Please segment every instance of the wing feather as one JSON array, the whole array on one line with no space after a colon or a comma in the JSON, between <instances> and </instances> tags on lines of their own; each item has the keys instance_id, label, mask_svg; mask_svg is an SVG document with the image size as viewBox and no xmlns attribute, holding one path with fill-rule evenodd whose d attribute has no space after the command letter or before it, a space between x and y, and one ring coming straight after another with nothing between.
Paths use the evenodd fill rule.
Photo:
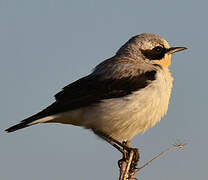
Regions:
<instances>
[{"instance_id":1,"label":"wing feather","mask_svg":"<svg viewBox=\"0 0 208 180\"><path fill-rule=\"evenodd\" d=\"M93 105L105 99L117 98L125 96L146 87L151 81L155 80L156 76L156 70L150 70L143 73L139 73L135 75L126 76L119 78L120 79L111 77L104 79L102 74L93 73L74 82L70 84L63 88L63 90L56 94L55 97L56 101L52 104L40 112L28 118L23 120L18 124L7 129L6 132L10 132L29 126L33 122L37 120L45 117L72 110L84 107Z\"/></svg>"}]
</instances>

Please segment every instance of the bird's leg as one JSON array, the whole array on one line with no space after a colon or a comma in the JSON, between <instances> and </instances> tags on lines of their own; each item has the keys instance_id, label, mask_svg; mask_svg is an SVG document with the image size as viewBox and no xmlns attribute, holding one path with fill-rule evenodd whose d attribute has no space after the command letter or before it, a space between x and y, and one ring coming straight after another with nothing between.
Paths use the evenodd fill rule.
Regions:
<instances>
[{"instance_id":1,"label":"bird's leg","mask_svg":"<svg viewBox=\"0 0 208 180\"><path fill-rule=\"evenodd\" d=\"M133 154L133 158L130 169L133 170L135 170L138 163L140 157L139 152L137 148L131 148L130 145L131 142L129 141L123 141L122 143L108 135L100 131L94 130L93 130L96 134L105 140L114 147L118 150L123 154L123 158L122 159L118 161L119 168L120 168L123 161L127 161L130 155L131 151L133 151L134 155Z\"/></svg>"},{"instance_id":2,"label":"bird's leg","mask_svg":"<svg viewBox=\"0 0 208 180\"><path fill-rule=\"evenodd\" d=\"M120 160L118 162L119 167L121 166L122 162L127 160L129 157L132 150L133 152L133 158L130 169L133 170L135 170L138 164L138 162L140 158L139 150L136 148L131 148L130 144L132 143L128 140L127 141L123 141L122 143L124 146L122 154L123 154L123 158Z\"/></svg>"},{"instance_id":3,"label":"bird's leg","mask_svg":"<svg viewBox=\"0 0 208 180\"><path fill-rule=\"evenodd\" d=\"M128 157L130 151L129 150L130 141L123 141L122 143L126 148L123 147L122 152L123 156L122 159L119 160L118 163L119 168L121 168L123 163L127 161ZM128 144L126 143L129 142Z\"/></svg>"},{"instance_id":4,"label":"bird's leg","mask_svg":"<svg viewBox=\"0 0 208 180\"><path fill-rule=\"evenodd\" d=\"M132 148L130 144L132 143L128 140L127 141L123 141L122 143L125 148L123 149L126 150L129 155L132 150L134 153L134 158L132 158L136 161L139 161L140 155L139 154L139 150L136 148Z\"/></svg>"},{"instance_id":5,"label":"bird's leg","mask_svg":"<svg viewBox=\"0 0 208 180\"><path fill-rule=\"evenodd\" d=\"M119 151L122 153L123 153L123 149L115 143L112 141L108 139L104 138L103 139L105 140Z\"/></svg>"},{"instance_id":6,"label":"bird's leg","mask_svg":"<svg viewBox=\"0 0 208 180\"><path fill-rule=\"evenodd\" d=\"M136 172L139 159L139 153L138 149L134 148L131 148L130 143L132 143L128 140L129 141L123 141L122 144L125 145L125 148L123 148L123 158L118 161L118 165L120 169L120 180L122 179L122 180L127 178L127 179L131 180L136 179L134 175L135 175ZM126 178L124 178L125 176Z\"/></svg>"},{"instance_id":7,"label":"bird's leg","mask_svg":"<svg viewBox=\"0 0 208 180\"><path fill-rule=\"evenodd\" d=\"M94 130L93 128L94 133L98 135L100 137L105 140L113 146L122 153L123 153L123 151L124 149L129 150L129 148L130 147L126 146L126 144L122 142L122 143L108 135L100 131Z\"/></svg>"},{"instance_id":8,"label":"bird's leg","mask_svg":"<svg viewBox=\"0 0 208 180\"><path fill-rule=\"evenodd\" d=\"M94 130L93 130L95 133L96 134L100 137L106 141L122 153L123 155L122 159L119 160L118 163L119 168L121 168L121 166L123 162L127 161L128 155L130 153L130 149L126 142L124 140L122 143L108 135L100 131Z\"/></svg>"}]
</instances>

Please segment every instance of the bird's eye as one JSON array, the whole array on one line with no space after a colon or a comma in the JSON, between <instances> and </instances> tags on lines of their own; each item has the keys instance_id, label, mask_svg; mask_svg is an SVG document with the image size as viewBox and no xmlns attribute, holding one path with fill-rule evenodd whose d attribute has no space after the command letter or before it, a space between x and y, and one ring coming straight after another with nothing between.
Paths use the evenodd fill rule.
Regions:
<instances>
[{"instance_id":1,"label":"bird's eye","mask_svg":"<svg viewBox=\"0 0 208 180\"><path fill-rule=\"evenodd\" d=\"M152 49L148 50L142 50L142 52L146 58L150 59L151 60L158 60L162 59L165 55L165 54L167 51L167 49L161 46L157 46Z\"/></svg>"},{"instance_id":2,"label":"bird's eye","mask_svg":"<svg viewBox=\"0 0 208 180\"><path fill-rule=\"evenodd\" d=\"M152 49L158 53L162 52L163 48L159 46L156 47Z\"/></svg>"}]
</instances>

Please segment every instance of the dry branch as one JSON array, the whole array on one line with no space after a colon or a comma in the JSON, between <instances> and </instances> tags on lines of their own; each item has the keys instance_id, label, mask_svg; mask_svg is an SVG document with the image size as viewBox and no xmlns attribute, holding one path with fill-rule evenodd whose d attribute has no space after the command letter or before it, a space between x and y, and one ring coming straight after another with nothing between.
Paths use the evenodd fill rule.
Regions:
<instances>
[{"instance_id":1,"label":"dry branch","mask_svg":"<svg viewBox=\"0 0 208 180\"><path fill-rule=\"evenodd\" d=\"M177 142L179 143L173 145L160 153L153 158L149 161L143 165L141 167L137 168L136 167L138 163L140 158L139 159L139 154L138 149L133 149L132 147L130 151L128 151L124 149L123 152L123 158L118 162L120 170L120 173L119 180L135 180L135 173L139 172L142 169L146 167L152 163L152 161L156 160L157 159L165 153L171 150L176 149L181 149L183 148L185 144L182 144L181 142Z\"/></svg>"}]
</instances>

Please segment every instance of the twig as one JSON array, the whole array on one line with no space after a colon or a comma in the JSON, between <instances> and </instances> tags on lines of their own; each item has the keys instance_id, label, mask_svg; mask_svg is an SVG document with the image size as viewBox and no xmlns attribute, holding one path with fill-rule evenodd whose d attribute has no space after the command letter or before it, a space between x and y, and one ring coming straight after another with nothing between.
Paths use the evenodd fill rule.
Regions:
<instances>
[{"instance_id":1,"label":"twig","mask_svg":"<svg viewBox=\"0 0 208 180\"><path fill-rule=\"evenodd\" d=\"M132 149L130 152L128 163L125 171L124 177L127 178L125 179L129 178L129 172L132 161L133 160L134 152Z\"/></svg>"},{"instance_id":2,"label":"twig","mask_svg":"<svg viewBox=\"0 0 208 180\"><path fill-rule=\"evenodd\" d=\"M185 144L182 144L180 141L179 143L174 145L163 151L156 156L152 159L136 170L136 172L137 172L146 167L153 161L155 160L165 153L173 149L182 149L183 148Z\"/></svg>"},{"instance_id":3,"label":"twig","mask_svg":"<svg viewBox=\"0 0 208 180\"><path fill-rule=\"evenodd\" d=\"M128 155L128 152L124 152L127 154L123 156L127 156L127 158L123 157L124 159L122 162L120 170L120 175L119 180L127 180L127 179L129 180L133 178L134 174L131 174L130 176L130 170L131 164L133 160L134 155L134 151L132 149Z\"/></svg>"},{"instance_id":4,"label":"twig","mask_svg":"<svg viewBox=\"0 0 208 180\"><path fill-rule=\"evenodd\" d=\"M133 148L129 148L130 147L130 142L124 142L128 145L127 148L126 148L123 147L122 154L123 152L123 158L117 163L119 163L120 173L119 180L135 180L135 173L139 172L142 169L148 166L153 161L157 159L165 153L173 149L181 149L186 145L180 141L178 141L178 143L173 145L160 153L152 159L146 163L142 166L138 168L136 168L136 167L138 163L140 158L139 157L139 153L138 149ZM128 150L126 149L128 148L130 149Z\"/></svg>"},{"instance_id":5,"label":"twig","mask_svg":"<svg viewBox=\"0 0 208 180\"><path fill-rule=\"evenodd\" d=\"M125 161L123 161L120 168L120 175L119 180L126 180L124 179L125 177L125 171L127 164L127 162Z\"/></svg>"}]
</instances>

